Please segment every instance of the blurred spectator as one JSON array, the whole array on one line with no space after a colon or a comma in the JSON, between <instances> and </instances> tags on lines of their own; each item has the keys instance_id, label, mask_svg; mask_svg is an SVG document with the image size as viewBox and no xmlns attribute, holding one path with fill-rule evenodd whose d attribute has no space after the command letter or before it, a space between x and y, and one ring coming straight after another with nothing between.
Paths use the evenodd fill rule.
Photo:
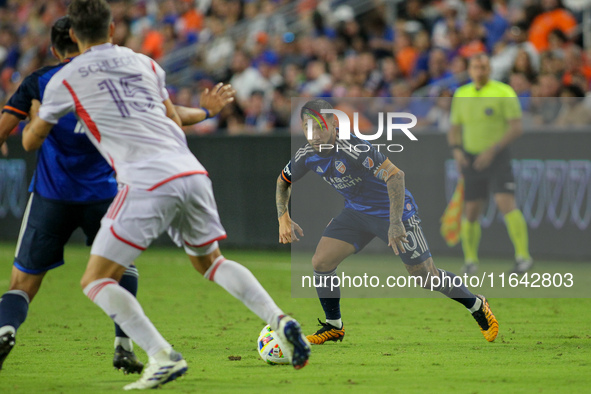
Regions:
<instances>
[{"instance_id":1,"label":"blurred spectator","mask_svg":"<svg viewBox=\"0 0 591 394\"><path fill-rule=\"evenodd\" d=\"M538 126L547 126L553 123L557 116L560 108L557 104L556 97L557 97L561 87L559 79L553 74L543 74L538 78L538 82L536 86L532 88L531 111L533 118L533 123Z\"/></svg>"},{"instance_id":2,"label":"blurred spectator","mask_svg":"<svg viewBox=\"0 0 591 394\"><path fill-rule=\"evenodd\" d=\"M428 33L426 30L421 30L414 35L413 45L418 52L417 58L414 65L412 74L413 80L411 83L413 90L421 87L428 83L429 77L429 60L431 55L430 48L430 41Z\"/></svg>"},{"instance_id":3,"label":"blurred spectator","mask_svg":"<svg viewBox=\"0 0 591 394\"><path fill-rule=\"evenodd\" d=\"M425 117L418 120L417 126L422 127L428 127L435 128L437 131L447 133L451 126L450 118L451 110L451 104L453 93L449 90L445 88L439 95L435 102L435 104L429 111Z\"/></svg>"},{"instance_id":4,"label":"blurred spectator","mask_svg":"<svg viewBox=\"0 0 591 394\"><path fill-rule=\"evenodd\" d=\"M245 131L256 134L267 133L271 131L272 124L269 111L265 104L265 92L260 90L254 90L251 94L249 99L244 106L245 110L245 116L244 121L245 127Z\"/></svg>"},{"instance_id":5,"label":"blurred spectator","mask_svg":"<svg viewBox=\"0 0 591 394\"><path fill-rule=\"evenodd\" d=\"M576 85L566 85L560 89L560 109L554 125L559 127L578 126L586 126L587 129L591 129L591 113L590 108L585 105L585 92Z\"/></svg>"},{"instance_id":6,"label":"blurred spectator","mask_svg":"<svg viewBox=\"0 0 591 394\"><path fill-rule=\"evenodd\" d=\"M474 5L476 9L475 13L476 15L477 21L481 23L485 30L485 40L487 51L491 52L498 41L502 39L508 27L508 22L498 13L494 11L492 0L478 0L474 3L469 3Z\"/></svg>"},{"instance_id":7,"label":"blurred spectator","mask_svg":"<svg viewBox=\"0 0 591 394\"><path fill-rule=\"evenodd\" d=\"M317 61L312 61L307 64L306 71L307 82L302 85L301 94L311 97L324 96L330 87L332 80L330 75L326 72L326 68L323 62Z\"/></svg>"},{"instance_id":8,"label":"blurred spectator","mask_svg":"<svg viewBox=\"0 0 591 394\"><path fill-rule=\"evenodd\" d=\"M534 67L532 64L531 57L525 49L518 49L514 62L512 72L522 73L526 75L530 79L534 78L536 74Z\"/></svg>"},{"instance_id":9,"label":"blurred spectator","mask_svg":"<svg viewBox=\"0 0 591 394\"><path fill-rule=\"evenodd\" d=\"M561 0L541 0L543 12L534 18L529 30L529 39L539 52L548 49L549 43L549 37L551 32L556 29L560 30L568 36L572 35L577 23L575 19L571 13L563 7Z\"/></svg>"},{"instance_id":10,"label":"blurred spectator","mask_svg":"<svg viewBox=\"0 0 591 394\"><path fill-rule=\"evenodd\" d=\"M530 103L532 92L531 90L532 88L531 80L526 73L520 72L513 72L510 76L509 80L509 84L514 90L518 97L521 104L522 110L527 111L530 107Z\"/></svg>"},{"instance_id":11,"label":"blurred spectator","mask_svg":"<svg viewBox=\"0 0 591 394\"><path fill-rule=\"evenodd\" d=\"M431 32L431 27L429 21L424 14L424 5L422 0L408 0L406 1L402 1L398 3L402 8L398 11L398 16L405 32L413 34L421 30L426 30Z\"/></svg>"},{"instance_id":12,"label":"blurred spectator","mask_svg":"<svg viewBox=\"0 0 591 394\"><path fill-rule=\"evenodd\" d=\"M417 49L413 46L412 47L411 35L404 31L399 31L396 35L394 49L394 55L400 70L405 77L410 77L417 58L419 54Z\"/></svg>"},{"instance_id":13,"label":"blurred spectator","mask_svg":"<svg viewBox=\"0 0 591 394\"><path fill-rule=\"evenodd\" d=\"M273 97L271 101L271 105L270 114L272 126L276 128L287 128L290 126L291 108L291 102L290 97L286 94L288 93L284 86L279 86L274 89L273 93Z\"/></svg>"},{"instance_id":14,"label":"blurred spectator","mask_svg":"<svg viewBox=\"0 0 591 394\"><path fill-rule=\"evenodd\" d=\"M527 26L523 21L512 26L507 32L507 41L503 40L497 46L491 60L491 75L494 80L506 81L511 71L515 64L520 52L527 54L528 60L522 59L518 61L523 64L527 62L531 71L530 78L538 72L540 68L540 57L533 44L527 41Z\"/></svg>"},{"instance_id":15,"label":"blurred spectator","mask_svg":"<svg viewBox=\"0 0 591 394\"><path fill-rule=\"evenodd\" d=\"M442 17L434 24L432 34L432 42L433 46L445 49L453 49L452 43L450 42L449 35L450 31L457 31L460 27L460 23L457 16L464 7L462 2L459 0L445 0L443 4Z\"/></svg>"},{"instance_id":16,"label":"blurred spectator","mask_svg":"<svg viewBox=\"0 0 591 394\"><path fill-rule=\"evenodd\" d=\"M391 27L387 25L384 15L380 14L379 10L377 9L370 13L367 21L368 29L368 46L373 52L376 58L382 58L390 55L394 40L394 31Z\"/></svg>"},{"instance_id":17,"label":"blurred spectator","mask_svg":"<svg viewBox=\"0 0 591 394\"><path fill-rule=\"evenodd\" d=\"M459 54L464 57L468 59L473 56L480 53L486 53L486 47L483 42L484 30L482 26L477 23L473 21L466 21L462 28L461 33L462 44L459 50Z\"/></svg>"},{"instance_id":18,"label":"blurred spectator","mask_svg":"<svg viewBox=\"0 0 591 394\"><path fill-rule=\"evenodd\" d=\"M203 33L200 41L209 43L207 51L205 55L205 66L207 70L212 70L215 75L215 70L219 70L227 66L229 59L231 59L234 51L234 43L230 37L224 34L226 30L225 26L221 19L214 17L209 17L206 24L207 28Z\"/></svg>"},{"instance_id":19,"label":"blurred spectator","mask_svg":"<svg viewBox=\"0 0 591 394\"><path fill-rule=\"evenodd\" d=\"M236 96L238 104L243 108L245 108L247 102L251 97L254 90L266 92L271 88L270 84L261 74L258 70L251 66L251 59L244 51L236 51L232 59L231 70L233 75L230 81L230 83L236 91Z\"/></svg>"},{"instance_id":20,"label":"blurred spectator","mask_svg":"<svg viewBox=\"0 0 591 394\"><path fill-rule=\"evenodd\" d=\"M573 84L573 76L579 76L585 79L588 87L591 82L591 67L582 50L577 45L572 45L564 50L565 59L564 57L564 73L562 79L562 83L565 85L569 85Z\"/></svg>"}]
</instances>

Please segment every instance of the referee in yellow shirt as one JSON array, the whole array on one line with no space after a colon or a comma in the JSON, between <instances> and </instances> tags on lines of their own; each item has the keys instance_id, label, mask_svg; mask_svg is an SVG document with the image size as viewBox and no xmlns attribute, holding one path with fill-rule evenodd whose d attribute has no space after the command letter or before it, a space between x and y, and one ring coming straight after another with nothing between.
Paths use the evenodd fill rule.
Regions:
<instances>
[{"instance_id":1,"label":"referee in yellow shirt","mask_svg":"<svg viewBox=\"0 0 591 394\"><path fill-rule=\"evenodd\" d=\"M478 270L478 251L481 234L479 218L482 213L490 190L494 195L495 203L504 216L509 236L515 249L516 262L512 272L524 273L534 264L529 253L527 224L521 211L517 209L514 195L515 185L508 146L522 134L521 111L520 104L514 90L506 84L489 79L490 73L489 57L483 53L470 58L468 70L472 82L457 89L453 98L451 110L451 125L448 135L448 142L453 152L453 156L464 178L465 188L464 216L461 227L461 239L465 262L463 269L464 273L473 274Z\"/></svg>"}]
</instances>

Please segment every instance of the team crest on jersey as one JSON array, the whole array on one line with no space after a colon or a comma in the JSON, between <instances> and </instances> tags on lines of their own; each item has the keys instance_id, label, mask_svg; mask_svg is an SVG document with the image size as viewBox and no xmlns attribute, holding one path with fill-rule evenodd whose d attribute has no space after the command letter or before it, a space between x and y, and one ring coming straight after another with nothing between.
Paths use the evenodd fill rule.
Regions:
<instances>
[{"instance_id":1,"label":"team crest on jersey","mask_svg":"<svg viewBox=\"0 0 591 394\"><path fill-rule=\"evenodd\" d=\"M335 164L335 168L342 174L344 174L346 170L346 167L342 161L336 161Z\"/></svg>"},{"instance_id":2,"label":"team crest on jersey","mask_svg":"<svg viewBox=\"0 0 591 394\"><path fill-rule=\"evenodd\" d=\"M319 166L317 166L316 171L318 173L322 173L324 172L322 168Z\"/></svg>"},{"instance_id":3,"label":"team crest on jersey","mask_svg":"<svg viewBox=\"0 0 591 394\"><path fill-rule=\"evenodd\" d=\"M488 107L485 109L485 113L488 117L489 116L493 115L494 111L492 108Z\"/></svg>"},{"instance_id":4,"label":"team crest on jersey","mask_svg":"<svg viewBox=\"0 0 591 394\"><path fill-rule=\"evenodd\" d=\"M409 212L410 211L412 207L410 203L408 203L406 204L406 208Z\"/></svg>"},{"instance_id":5,"label":"team crest on jersey","mask_svg":"<svg viewBox=\"0 0 591 394\"><path fill-rule=\"evenodd\" d=\"M366 157L366 158L362 164L364 164L362 165L368 169L370 169L374 167L374 163L373 161L370 157Z\"/></svg>"}]
</instances>

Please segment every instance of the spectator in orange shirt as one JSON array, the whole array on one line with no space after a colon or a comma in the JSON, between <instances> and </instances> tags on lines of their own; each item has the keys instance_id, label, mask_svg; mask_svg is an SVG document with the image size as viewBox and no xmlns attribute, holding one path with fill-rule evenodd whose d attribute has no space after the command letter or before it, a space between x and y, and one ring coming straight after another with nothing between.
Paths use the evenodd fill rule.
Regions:
<instances>
[{"instance_id":1,"label":"spectator in orange shirt","mask_svg":"<svg viewBox=\"0 0 591 394\"><path fill-rule=\"evenodd\" d=\"M576 27L577 23L575 19L569 11L563 7L561 0L542 0L542 7L544 12L534 18L529 31L529 40L536 48L540 52L547 50L549 45L549 36L552 31L556 29L560 30L568 36L572 34L573 29Z\"/></svg>"},{"instance_id":2,"label":"spectator in orange shirt","mask_svg":"<svg viewBox=\"0 0 591 394\"><path fill-rule=\"evenodd\" d=\"M411 45L411 38L409 34L403 31L399 31L396 35L395 42L395 58L400 70L405 77L409 77L414 67L416 60L418 56L418 50Z\"/></svg>"}]
</instances>

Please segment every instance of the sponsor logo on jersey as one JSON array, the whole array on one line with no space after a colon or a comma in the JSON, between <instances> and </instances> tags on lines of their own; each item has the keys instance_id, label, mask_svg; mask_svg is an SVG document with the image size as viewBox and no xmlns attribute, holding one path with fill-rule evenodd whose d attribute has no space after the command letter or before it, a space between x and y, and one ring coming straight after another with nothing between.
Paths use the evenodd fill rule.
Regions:
<instances>
[{"instance_id":1,"label":"sponsor logo on jersey","mask_svg":"<svg viewBox=\"0 0 591 394\"><path fill-rule=\"evenodd\" d=\"M322 168L319 166L317 166L316 171L318 173L322 173L324 172Z\"/></svg>"},{"instance_id":2,"label":"sponsor logo on jersey","mask_svg":"<svg viewBox=\"0 0 591 394\"><path fill-rule=\"evenodd\" d=\"M412 259L414 259L420 257L421 254L417 251L415 250L412 255L411 258Z\"/></svg>"},{"instance_id":3,"label":"sponsor logo on jersey","mask_svg":"<svg viewBox=\"0 0 591 394\"><path fill-rule=\"evenodd\" d=\"M283 172L289 177L291 177L292 173L291 175L290 167L289 163L284 167Z\"/></svg>"},{"instance_id":4,"label":"sponsor logo on jersey","mask_svg":"<svg viewBox=\"0 0 591 394\"><path fill-rule=\"evenodd\" d=\"M335 163L335 167L337 171L338 171L342 174L344 174L346 170L346 167L342 161L336 161Z\"/></svg>"},{"instance_id":5,"label":"sponsor logo on jersey","mask_svg":"<svg viewBox=\"0 0 591 394\"><path fill-rule=\"evenodd\" d=\"M372 159L368 156L364 161L362 164L363 164L363 166L369 169L373 168L374 167L374 163Z\"/></svg>"}]
</instances>

